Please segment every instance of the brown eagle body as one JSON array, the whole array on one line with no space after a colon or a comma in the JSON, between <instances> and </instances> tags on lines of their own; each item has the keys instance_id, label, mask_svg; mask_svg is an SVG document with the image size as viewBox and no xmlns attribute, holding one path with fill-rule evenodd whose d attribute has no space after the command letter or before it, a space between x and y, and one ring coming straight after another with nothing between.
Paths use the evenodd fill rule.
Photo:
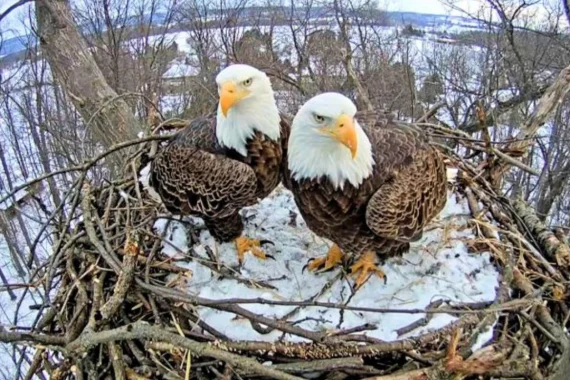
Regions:
<instances>
[{"instance_id":1,"label":"brown eagle body","mask_svg":"<svg viewBox=\"0 0 570 380\"><path fill-rule=\"evenodd\" d=\"M280 181L280 168L282 157L281 141L273 141L258 130L247 142L247 155L243 156L235 150L220 146L216 136L216 116L212 116L196 119L171 139L166 147L159 152L152 162L149 183L161 197L167 209L173 213L192 215L202 217L212 236L219 242L228 242L239 237L243 230L243 224L238 212L244 207L255 204L260 199L270 194ZM281 128L289 128L286 121L281 118Z\"/></svg>"},{"instance_id":2,"label":"brown eagle body","mask_svg":"<svg viewBox=\"0 0 570 380\"><path fill-rule=\"evenodd\" d=\"M290 177L288 169L284 169L285 184L294 194L295 200L301 213L309 228L319 235L333 241L342 250L358 256L366 252L373 251L382 259L401 254L408 250L410 242L420 238L425 225L443 209L447 197L446 182L446 168L440 153L425 140L418 129L412 126L386 121L380 125L361 126L370 140L374 162L373 173L357 188L346 181L343 188L337 188L326 178L296 180Z\"/></svg>"}]
</instances>

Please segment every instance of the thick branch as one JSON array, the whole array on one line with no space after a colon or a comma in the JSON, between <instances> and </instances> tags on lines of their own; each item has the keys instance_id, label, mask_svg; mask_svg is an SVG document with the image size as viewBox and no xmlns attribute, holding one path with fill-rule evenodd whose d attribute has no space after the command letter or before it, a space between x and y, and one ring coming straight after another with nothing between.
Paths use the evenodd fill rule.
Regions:
<instances>
[{"instance_id":1,"label":"thick branch","mask_svg":"<svg viewBox=\"0 0 570 380\"><path fill-rule=\"evenodd\" d=\"M540 99L534 113L521 129L512 143L508 145L506 151L510 150L526 154L533 143L534 138L539 130L550 117L552 113L570 90L570 65L562 70L557 78Z\"/></svg>"},{"instance_id":2,"label":"thick branch","mask_svg":"<svg viewBox=\"0 0 570 380\"><path fill-rule=\"evenodd\" d=\"M570 248L556 237L536 215L533 209L521 200L514 201L514 208L519 216L530 230L534 236L545 250L549 259L556 260L559 265L568 267L570 264Z\"/></svg>"},{"instance_id":3,"label":"thick branch","mask_svg":"<svg viewBox=\"0 0 570 380\"><path fill-rule=\"evenodd\" d=\"M4 329L4 327L0 326L0 342L9 343L16 343L31 342L36 344L55 345L61 345L65 344L66 339L62 336L54 336L42 334L21 332L11 332Z\"/></svg>"},{"instance_id":4,"label":"thick branch","mask_svg":"<svg viewBox=\"0 0 570 380\"><path fill-rule=\"evenodd\" d=\"M237 355L217 349L206 343L200 343L178 335L165 331L164 328L152 326L143 322L136 322L136 323L118 328L97 333L84 334L66 347L67 351L77 354L85 352L91 348L100 344L123 340L143 339L169 343L179 348L184 348L190 351L193 355L211 357L225 362L248 373L260 375L275 379L286 380L300 380L300 378L276 370L270 367L259 364L256 360L248 358L241 357Z\"/></svg>"}]
</instances>

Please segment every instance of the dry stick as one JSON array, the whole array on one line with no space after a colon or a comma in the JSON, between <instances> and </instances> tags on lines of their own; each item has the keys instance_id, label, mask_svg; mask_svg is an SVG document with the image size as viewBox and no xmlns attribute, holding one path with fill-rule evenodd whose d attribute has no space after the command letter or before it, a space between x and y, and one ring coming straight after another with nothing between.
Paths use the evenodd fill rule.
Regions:
<instances>
[{"instance_id":1,"label":"dry stick","mask_svg":"<svg viewBox=\"0 0 570 380\"><path fill-rule=\"evenodd\" d=\"M31 268L34 262L35 254L37 246L40 242L41 238L46 230L52 223L58 214L63 214L67 199L73 192L76 187L80 186L85 177L85 173L84 173L74 181L70 190L66 192L61 202L54 211L50 214L37 233L35 238L30 248L30 252L26 262L27 268ZM66 231L73 217L73 214L75 210L78 198L76 193L73 199L73 203L63 228L60 227L60 233ZM54 246L52 256L55 261L59 254L59 249L62 243L58 240ZM46 284L49 284L49 275Z\"/></svg>"},{"instance_id":2,"label":"dry stick","mask_svg":"<svg viewBox=\"0 0 570 380\"><path fill-rule=\"evenodd\" d=\"M108 345L108 352L112 365L114 372L114 380L125 380L127 377L125 370L125 365L123 357L123 351L120 346L114 342L110 342Z\"/></svg>"},{"instance_id":3,"label":"dry stick","mask_svg":"<svg viewBox=\"0 0 570 380\"><path fill-rule=\"evenodd\" d=\"M542 327L546 328L549 334L544 334L567 350L570 349L570 344L569 340L566 336L562 327L554 321L547 308L542 303L536 304L536 313ZM528 295L534 294L534 290L531 282L516 268L513 271L513 284L519 289Z\"/></svg>"},{"instance_id":4,"label":"dry stick","mask_svg":"<svg viewBox=\"0 0 570 380\"><path fill-rule=\"evenodd\" d=\"M256 374L280 380L301 380L299 378L260 364L255 360L217 349L206 343L200 343L173 333L164 330L164 328L152 326L143 322L136 322L133 324L114 329L96 333L84 334L77 339L66 346L66 350L71 353L80 354L87 351L91 348L100 344L118 341L139 339L140 340L151 340L169 343L176 347L189 350L193 355L211 357L225 362L250 374Z\"/></svg>"},{"instance_id":5,"label":"dry stick","mask_svg":"<svg viewBox=\"0 0 570 380\"><path fill-rule=\"evenodd\" d=\"M360 357L348 357L344 358L325 359L310 361L299 361L282 364L277 364L273 366L276 369L289 373L298 373L298 374L314 372L328 372L333 370L346 369L357 369L362 367L364 363L363 359Z\"/></svg>"},{"instance_id":6,"label":"dry stick","mask_svg":"<svg viewBox=\"0 0 570 380\"><path fill-rule=\"evenodd\" d=\"M426 122L437 113L438 110L446 105L446 101L442 101L438 103L437 103L422 116L418 119L417 118L416 123L419 123Z\"/></svg>"},{"instance_id":7,"label":"dry stick","mask_svg":"<svg viewBox=\"0 0 570 380\"><path fill-rule=\"evenodd\" d=\"M561 344L560 343L559 339L555 337L543 326L535 319L533 317L521 310L521 311L517 312L537 328L549 339L553 342L559 344Z\"/></svg>"},{"instance_id":8,"label":"dry stick","mask_svg":"<svg viewBox=\"0 0 570 380\"><path fill-rule=\"evenodd\" d=\"M120 274L122 270L119 263L118 263L113 255L109 252L104 247L97 236L93 222L93 217L91 212L90 197L91 199L90 191L90 187L87 183L83 186L82 193L82 208L84 216L84 223L87 234L91 242L95 247L99 253L105 260L109 266L113 269L116 274Z\"/></svg>"},{"instance_id":9,"label":"dry stick","mask_svg":"<svg viewBox=\"0 0 570 380\"><path fill-rule=\"evenodd\" d=\"M170 263L156 260L148 260L154 258L149 255L148 257L144 256L137 256L136 258L139 264L143 265L149 268L159 269L165 271L172 273L186 273L191 272L190 270ZM117 251L119 255L124 255L124 250L120 249Z\"/></svg>"},{"instance_id":10,"label":"dry stick","mask_svg":"<svg viewBox=\"0 0 570 380\"><path fill-rule=\"evenodd\" d=\"M79 336L88 322L89 297L86 289L73 266L73 261L70 257L66 263L66 268L73 285L68 291L67 300L63 305L66 305L73 290L73 286L77 288L77 296L74 303L75 303L74 313L70 321L66 325L67 330L65 334L67 342L74 340Z\"/></svg>"},{"instance_id":11,"label":"dry stick","mask_svg":"<svg viewBox=\"0 0 570 380\"><path fill-rule=\"evenodd\" d=\"M104 323L114 316L119 309L125 299L127 293L131 286L134 276L134 272L136 260L136 255L128 254L124 256L122 270L119 275L116 285L114 287L113 294L105 304L100 308L102 319L99 323Z\"/></svg>"},{"instance_id":12,"label":"dry stick","mask_svg":"<svg viewBox=\"0 0 570 380\"><path fill-rule=\"evenodd\" d=\"M556 280L562 282L564 281L564 278L560 271L557 271L546 259L534 245L530 242L523 236L512 226L510 226L508 231L504 231L506 235L512 238L518 242L523 244L532 255L532 257L542 264L548 273Z\"/></svg>"},{"instance_id":13,"label":"dry stick","mask_svg":"<svg viewBox=\"0 0 570 380\"><path fill-rule=\"evenodd\" d=\"M509 292L512 280L512 268L514 265L514 261L512 258L512 248L508 246L501 251L501 260L504 261L502 277L499 288L497 290L497 296L493 305L499 305L507 301L510 297ZM489 241L495 241L497 240L489 222L484 214L482 214L474 194L469 188L465 188L465 192L468 202L469 207L474 218L473 220L481 226L481 234ZM471 351L471 348L479 338L484 328L492 325L497 320L498 316L494 313L485 315L485 316L471 334L468 346L468 351ZM483 220L480 223L479 219Z\"/></svg>"},{"instance_id":14,"label":"dry stick","mask_svg":"<svg viewBox=\"0 0 570 380\"><path fill-rule=\"evenodd\" d=\"M63 336L50 335L34 333L26 332L13 332L7 331L4 327L0 325L0 341L6 343L17 343L30 342L35 344L39 344L55 346L63 346L66 342L66 338Z\"/></svg>"},{"instance_id":15,"label":"dry stick","mask_svg":"<svg viewBox=\"0 0 570 380\"><path fill-rule=\"evenodd\" d=\"M512 165L515 166L528 173L535 176L540 176L541 172L537 170L510 156L495 148L491 147L491 152L503 160Z\"/></svg>"},{"instance_id":16,"label":"dry stick","mask_svg":"<svg viewBox=\"0 0 570 380\"><path fill-rule=\"evenodd\" d=\"M329 289L330 289L337 280L341 278L342 273L338 273L329 281L315 294L309 298L308 302L314 302L313 300L317 299ZM302 305L294 308L289 312L278 319L281 321L286 321L302 310ZM253 325L252 323L252 327L258 332L262 334L266 334L270 333L275 329L267 328L262 328L259 324ZM333 334L336 335L341 335L339 334Z\"/></svg>"},{"instance_id":17,"label":"dry stick","mask_svg":"<svg viewBox=\"0 0 570 380\"><path fill-rule=\"evenodd\" d=\"M551 260L556 260L559 266L563 266L570 267L570 248L556 237L554 233L549 230L544 223L540 221L536 215L534 210L528 206L525 202L519 199L514 202L513 206L519 216L525 223L541 245L545 250Z\"/></svg>"},{"instance_id":18,"label":"dry stick","mask_svg":"<svg viewBox=\"0 0 570 380\"><path fill-rule=\"evenodd\" d=\"M454 378L460 379L465 377L465 375L457 374L456 377L450 377L449 373L443 369L435 370L433 368L426 368L404 372L399 372L391 375L377 376L364 378L361 380L402 380L431 379ZM503 379L514 378L512 379L530 378L533 371L530 367L522 370L512 369L511 367L516 363L505 363L502 367L484 372L484 378L489 378L493 379L498 378ZM568 377L564 377L555 380L566 380Z\"/></svg>"},{"instance_id":19,"label":"dry stick","mask_svg":"<svg viewBox=\"0 0 570 380\"><path fill-rule=\"evenodd\" d=\"M170 308L173 312L181 317L186 318L194 324L210 334L211 334L214 339L218 339L226 341L230 341L230 338L208 325L207 323L196 315L185 309L183 307L173 306L167 303L164 299L160 298L156 300L162 307L166 309Z\"/></svg>"},{"instance_id":20,"label":"dry stick","mask_svg":"<svg viewBox=\"0 0 570 380\"><path fill-rule=\"evenodd\" d=\"M32 362L24 378L24 380L32 380L40 368L42 362L45 349L41 348L42 349L38 349L34 355Z\"/></svg>"},{"instance_id":21,"label":"dry stick","mask_svg":"<svg viewBox=\"0 0 570 380\"><path fill-rule=\"evenodd\" d=\"M101 304L104 299L103 290L103 284L107 274L104 270L98 277L94 274L92 278L92 294L91 309L88 323L84 331L84 332L95 332L97 325L97 313L100 309Z\"/></svg>"},{"instance_id":22,"label":"dry stick","mask_svg":"<svg viewBox=\"0 0 570 380\"><path fill-rule=\"evenodd\" d=\"M286 332L315 341L319 341L323 339L323 335L300 328L281 321L277 321L254 313L242 308L238 305L226 305L220 304L220 301L206 300L202 300L201 298L188 296L187 294L173 289L151 285L138 278L135 278L138 286L159 296L195 305L200 304L207 303L209 307L216 309L233 313L249 319L249 320L267 325L284 332ZM82 203L84 210L84 222L89 238L100 254L116 273L120 273L121 270L117 259L112 251L107 251L98 238L92 222L92 218L89 201L89 186L87 183L83 189L85 194Z\"/></svg>"},{"instance_id":23,"label":"dry stick","mask_svg":"<svg viewBox=\"0 0 570 380\"><path fill-rule=\"evenodd\" d=\"M456 308L417 309L379 308L360 307L334 303L322 302L290 301L279 301L260 298L242 299L233 298L229 299L212 300L201 298L195 298L196 304L202 306L213 307L220 303L225 305L238 304L260 304L286 306L319 307L355 311L377 313L425 314L455 314L453 315L492 313L504 311L512 311L530 306L535 302L532 300L514 300L498 304L492 307L488 307L494 302L485 302L474 305L460 305Z\"/></svg>"}]
</instances>

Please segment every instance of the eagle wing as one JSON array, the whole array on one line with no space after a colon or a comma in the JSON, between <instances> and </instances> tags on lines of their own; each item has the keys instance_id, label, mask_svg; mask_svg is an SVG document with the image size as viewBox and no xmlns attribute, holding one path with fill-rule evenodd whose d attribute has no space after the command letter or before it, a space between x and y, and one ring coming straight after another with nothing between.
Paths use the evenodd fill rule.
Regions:
<instances>
[{"instance_id":1,"label":"eagle wing","mask_svg":"<svg viewBox=\"0 0 570 380\"><path fill-rule=\"evenodd\" d=\"M376 190L368 202L365 215L367 226L377 235L383 238L407 242L414 241L420 238L424 226L442 209L445 204L447 194L445 165L440 154L422 135L421 130L412 125L390 124L366 129L373 146L376 164L374 173L376 186Z\"/></svg>"},{"instance_id":2,"label":"eagle wing","mask_svg":"<svg viewBox=\"0 0 570 380\"><path fill-rule=\"evenodd\" d=\"M169 143L154 159L151 166L150 185L158 192L169 211L178 213L195 214L212 218L226 217L240 209L255 202L257 185L255 173L251 167L246 164L230 158L226 156L225 149L218 144L215 131L215 117L210 116L193 120L190 124L177 134Z\"/></svg>"},{"instance_id":3,"label":"eagle wing","mask_svg":"<svg viewBox=\"0 0 570 380\"><path fill-rule=\"evenodd\" d=\"M281 167L280 169L281 181L287 189L291 190L291 179L288 167L288 143L289 137L291 130L293 116L283 113L281 114L280 131L280 137L282 150Z\"/></svg>"}]
</instances>

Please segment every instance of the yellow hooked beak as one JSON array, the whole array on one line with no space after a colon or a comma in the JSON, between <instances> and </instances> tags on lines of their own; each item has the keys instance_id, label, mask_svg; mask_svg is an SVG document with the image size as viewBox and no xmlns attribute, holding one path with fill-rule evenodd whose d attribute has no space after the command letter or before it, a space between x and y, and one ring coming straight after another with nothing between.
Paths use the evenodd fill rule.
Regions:
<instances>
[{"instance_id":1,"label":"yellow hooked beak","mask_svg":"<svg viewBox=\"0 0 570 380\"><path fill-rule=\"evenodd\" d=\"M232 82L226 82L221 85L220 98L220 107L224 116L227 117L227 114L230 108L249 95L249 91L239 88Z\"/></svg>"},{"instance_id":2,"label":"yellow hooked beak","mask_svg":"<svg viewBox=\"0 0 570 380\"><path fill-rule=\"evenodd\" d=\"M350 150L352 158L354 159L356 155L357 151L357 137L356 130L354 124L353 118L343 113L336 121L335 127L326 131L331 135Z\"/></svg>"}]
</instances>

